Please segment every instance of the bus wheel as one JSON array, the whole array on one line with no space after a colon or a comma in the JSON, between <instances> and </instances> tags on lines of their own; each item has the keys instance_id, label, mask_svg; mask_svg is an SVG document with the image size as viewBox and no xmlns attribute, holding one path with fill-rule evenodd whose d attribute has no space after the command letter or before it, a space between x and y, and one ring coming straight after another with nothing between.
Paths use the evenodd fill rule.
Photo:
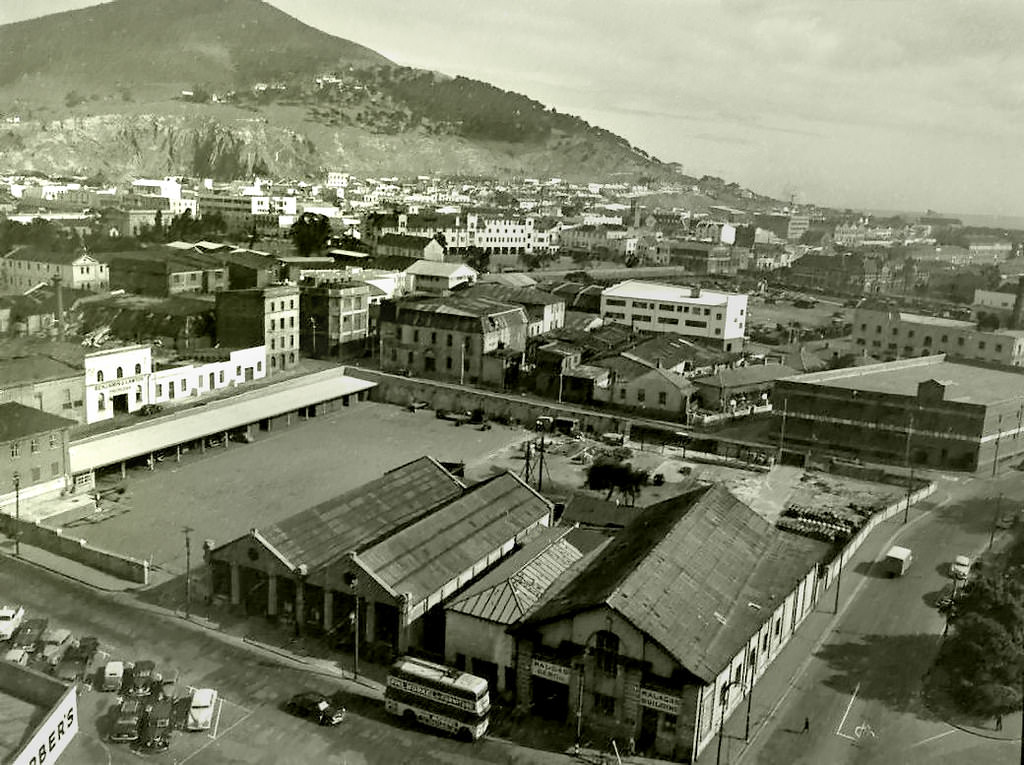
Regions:
<instances>
[{"instance_id":1,"label":"bus wheel","mask_svg":"<svg viewBox=\"0 0 1024 765\"><path fill-rule=\"evenodd\" d=\"M403 712L402 718L406 723L412 725L416 725L417 719L415 712L409 709L408 709Z\"/></svg>"},{"instance_id":2,"label":"bus wheel","mask_svg":"<svg viewBox=\"0 0 1024 765\"><path fill-rule=\"evenodd\" d=\"M464 742L472 742L473 739L472 734L468 728L463 727L459 729L457 735L457 739Z\"/></svg>"}]
</instances>

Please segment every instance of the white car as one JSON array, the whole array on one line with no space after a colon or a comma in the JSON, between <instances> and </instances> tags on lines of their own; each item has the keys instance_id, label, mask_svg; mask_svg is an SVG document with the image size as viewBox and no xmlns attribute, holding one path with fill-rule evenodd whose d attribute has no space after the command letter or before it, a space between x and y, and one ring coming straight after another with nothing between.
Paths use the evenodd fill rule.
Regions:
<instances>
[{"instance_id":1,"label":"white car","mask_svg":"<svg viewBox=\"0 0 1024 765\"><path fill-rule=\"evenodd\" d=\"M22 623L24 616L24 608L20 606L11 606L5 605L0 607L0 641L10 640L17 629Z\"/></svg>"},{"instance_id":2,"label":"white car","mask_svg":"<svg viewBox=\"0 0 1024 765\"><path fill-rule=\"evenodd\" d=\"M950 567L950 574L954 579L961 580L967 580L971 566L971 562L969 557L960 555L956 557Z\"/></svg>"},{"instance_id":3,"label":"white car","mask_svg":"<svg viewBox=\"0 0 1024 765\"><path fill-rule=\"evenodd\" d=\"M212 725L214 713L218 698L218 694L215 689L204 688L194 690L187 715L186 728L191 731L208 730Z\"/></svg>"},{"instance_id":4,"label":"white car","mask_svg":"<svg viewBox=\"0 0 1024 765\"><path fill-rule=\"evenodd\" d=\"M12 648L5 652L3 659L5 661L24 666L28 665L30 654L21 648Z\"/></svg>"}]
</instances>

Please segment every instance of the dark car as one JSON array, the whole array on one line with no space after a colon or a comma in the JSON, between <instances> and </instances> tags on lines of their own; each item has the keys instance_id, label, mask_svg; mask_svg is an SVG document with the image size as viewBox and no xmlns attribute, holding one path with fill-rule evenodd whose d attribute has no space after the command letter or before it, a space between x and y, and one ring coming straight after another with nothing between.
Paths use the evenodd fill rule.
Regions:
<instances>
[{"instance_id":1,"label":"dark car","mask_svg":"<svg viewBox=\"0 0 1024 765\"><path fill-rule=\"evenodd\" d=\"M122 701L117 710L114 723L109 735L111 741L117 743L126 743L138 740L142 709L142 701L129 698Z\"/></svg>"},{"instance_id":2,"label":"dark car","mask_svg":"<svg viewBox=\"0 0 1024 765\"><path fill-rule=\"evenodd\" d=\"M142 716L141 732L139 740L140 746L153 751L164 751L169 747L172 727L173 698L160 698L147 706Z\"/></svg>"},{"instance_id":3,"label":"dark car","mask_svg":"<svg viewBox=\"0 0 1024 765\"><path fill-rule=\"evenodd\" d=\"M346 712L345 708L333 705L327 697L317 692L305 692L293 696L286 704L287 711L295 715L315 720L321 725L337 725L344 720Z\"/></svg>"},{"instance_id":4,"label":"dark car","mask_svg":"<svg viewBox=\"0 0 1024 765\"><path fill-rule=\"evenodd\" d=\"M55 674L58 678L69 682L81 678L87 677L89 673L89 667L98 651L98 640L92 636L79 639L67 652L57 666Z\"/></svg>"},{"instance_id":5,"label":"dark car","mask_svg":"<svg viewBox=\"0 0 1024 765\"><path fill-rule=\"evenodd\" d=\"M17 631L14 636L11 643L11 648L20 648L29 653L35 652L37 646L48 626L48 620L36 618L25 621Z\"/></svg>"},{"instance_id":6,"label":"dark car","mask_svg":"<svg viewBox=\"0 0 1024 765\"><path fill-rule=\"evenodd\" d=\"M145 404L136 411L141 416L149 416L154 415L162 411L162 407L156 404Z\"/></svg>"},{"instance_id":7,"label":"dark car","mask_svg":"<svg viewBox=\"0 0 1024 765\"><path fill-rule=\"evenodd\" d=\"M154 685L159 686L162 679L161 675L155 671L155 662L148 660L144 660L136 662L132 669L131 677L130 692L132 696L142 697L150 694Z\"/></svg>"}]
</instances>

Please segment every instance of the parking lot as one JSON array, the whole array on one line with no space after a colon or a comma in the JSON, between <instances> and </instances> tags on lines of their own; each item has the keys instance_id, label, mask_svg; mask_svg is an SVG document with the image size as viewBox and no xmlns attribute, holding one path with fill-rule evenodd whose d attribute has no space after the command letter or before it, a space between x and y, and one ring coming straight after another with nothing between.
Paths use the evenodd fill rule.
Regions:
<instances>
[{"instance_id":1,"label":"parking lot","mask_svg":"<svg viewBox=\"0 0 1024 765\"><path fill-rule=\"evenodd\" d=\"M73 510L47 519L45 524L62 529L65 536L79 537L99 547L151 561L155 583L185 571L185 526L192 527L192 565L201 560L201 545L206 538L221 544L253 528L265 527L303 509L329 499L382 475L385 471L427 454L445 462L482 463L502 448L526 437L524 431L495 424L489 431L436 419L432 411L411 412L404 408L366 402L309 420L294 418L290 426L258 434L256 442L189 452L177 463L172 456L156 464L153 472L144 467L131 468L124 482L116 471L99 480L100 490L123 487L124 493L105 492L99 512Z\"/></svg>"}]
</instances>

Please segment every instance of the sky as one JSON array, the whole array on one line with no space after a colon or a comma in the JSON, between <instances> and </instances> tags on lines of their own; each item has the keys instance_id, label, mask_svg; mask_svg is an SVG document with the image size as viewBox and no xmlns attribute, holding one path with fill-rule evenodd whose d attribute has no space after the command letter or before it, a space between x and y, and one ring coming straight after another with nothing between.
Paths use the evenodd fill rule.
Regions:
<instances>
[{"instance_id":1,"label":"sky","mask_svg":"<svg viewBox=\"0 0 1024 765\"><path fill-rule=\"evenodd\" d=\"M1018 41L1024 26L1024 2L1016 0L555 0L268 0L272 5L326 32L366 45L400 64L472 77L518 92L616 133L663 160L679 162L690 176L715 175L772 196L834 206L1024 216L1024 46ZM96 0L0 0L0 23L93 4Z\"/></svg>"}]
</instances>

